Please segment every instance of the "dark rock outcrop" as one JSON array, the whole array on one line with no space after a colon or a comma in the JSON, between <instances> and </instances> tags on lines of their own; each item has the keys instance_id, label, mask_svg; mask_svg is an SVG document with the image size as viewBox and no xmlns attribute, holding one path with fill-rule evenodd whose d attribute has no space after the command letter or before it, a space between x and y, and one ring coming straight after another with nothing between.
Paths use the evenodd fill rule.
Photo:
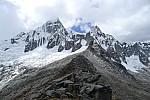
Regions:
<instances>
[{"instance_id":1,"label":"dark rock outcrop","mask_svg":"<svg viewBox=\"0 0 150 100\"><path fill-rule=\"evenodd\" d=\"M64 50L64 48L61 44L58 48L58 52L60 52Z\"/></svg>"},{"instance_id":2,"label":"dark rock outcrop","mask_svg":"<svg viewBox=\"0 0 150 100\"><path fill-rule=\"evenodd\" d=\"M10 48L5 48L4 51L6 51Z\"/></svg>"},{"instance_id":3,"label":"dark rock outcrop","mask_svg":"<svg viewBox=\"0 0 150 100\"><path fill-rule=\"evenodd\" d=\"M59 78L60 79L55 80L49 88L47 88L46 92L38 97L42 100L43 99L67 99L72 100L70 99L81 100L85 99L92 100L111 100L112 98L112 91L109 86L96 85L92 84L91 83L98 80L100 77L100 75L91 75L88 73L81 70L77 73L72 73L63 77Z\"/></svg>"}]
</instances>

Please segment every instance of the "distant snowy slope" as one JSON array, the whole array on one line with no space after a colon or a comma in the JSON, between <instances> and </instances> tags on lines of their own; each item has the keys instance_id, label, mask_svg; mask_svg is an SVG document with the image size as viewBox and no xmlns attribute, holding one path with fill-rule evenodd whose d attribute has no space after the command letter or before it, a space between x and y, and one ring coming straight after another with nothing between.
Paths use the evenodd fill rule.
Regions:
<instances>
[{"instance_id":1,"label":"distant snowy slope","mask_svg":"<svg viewBox=\"0 0 150 100\"><path fill-rule=\"evenodd\" d=\"M0 89L7 84L7 82L13 79L14 77L23 72L27 69L29 68L29 69L31 68L42 67L48 64L61 59L67 57L67 56L75 54L83 51L87 49L87 46L83 46L78 50L74 52L73 52L70 50L65 50L61 52L57 52L58 46L55 47L49 50L43 45L44 46L42 46L38 48L37 48L31 52L23 53L19 55L18 56L17 54L18 58L11 60L7 61L7 60L2 62L3 65L0 66ZM55 67L54 65L53 67Z\"/></svg>"},{"instance_id":2,"label":"distant snowy slope","mask_svg":"<svg viewBox=\"0 0 150 100\"><path fill-rule=\"evenodd\" d=\"M7 40L0 42L0 88L2 88L9 81L19 74L23 72L28 68L32 68L41 67L53 62L61 59L67 56L72 55L76 53L84 51L87 47L87 41L78 34L74 35L74 33L68 33L68 32L63 26L59 20L60 19L56 19L56 20L47 22L40 27L27 33L23 32L14 37L9 40Z\"/></svg>"},{"instance_id":3,"label":"distant snowy slope","mask_svg":"<svg viewBox=\"0 0 150 100\"><path fill-rule=\"evenodd\" d=\"M146 66L141 63L138 56L136 56L132 55L132 56L126 58L127 63L124 63L122 60L121 64L125 66L128 70L130 70L134 72L139 72L137 71L142 69L140 68L148 68Z\"/></svg>"}]
</instances>

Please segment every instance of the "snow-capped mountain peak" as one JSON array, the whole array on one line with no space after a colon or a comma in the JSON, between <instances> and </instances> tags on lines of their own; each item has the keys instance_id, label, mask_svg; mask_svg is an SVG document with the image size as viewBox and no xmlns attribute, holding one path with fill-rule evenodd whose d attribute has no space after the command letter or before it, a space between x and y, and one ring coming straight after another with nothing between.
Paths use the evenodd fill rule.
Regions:
<instances>
[{"instance_id":1,"label":"snow-capped mountain peak","mask_svg":"<svg viewBox=\"0 0 150 100\"><path fill-rule=\"evenodd\" d=\"M89 31L88 33L84 34L76 34L72 32L67 30L63 25L59 19L56 20L50 21L49 21L42 25L42 26L30 31L26 33L22 32L16 36L6 41L2 41L0 44L0 64L1 62L0 71L0 86L3 86L8 81L14 77L19 74L27 68L36 67L41 67L46 65L50 63L76 53L84 51L89 46L91 42L95 42L102 47L105 52L106 53L107 53L106 57L115 62L122 64L128 69L135 72L140 69L148 67L150 64L150 43L146 43L138 42L132 43L120 42L118 41L111 35L103 33L98 26L96 26Z\"/></svg>"}]
</instances>

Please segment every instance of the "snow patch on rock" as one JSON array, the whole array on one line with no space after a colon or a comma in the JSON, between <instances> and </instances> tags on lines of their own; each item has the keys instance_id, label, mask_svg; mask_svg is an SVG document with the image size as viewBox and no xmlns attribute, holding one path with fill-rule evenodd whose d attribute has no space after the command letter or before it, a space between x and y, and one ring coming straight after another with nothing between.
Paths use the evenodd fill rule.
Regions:
<instances>
[{"instance_id":1,"label":"snow patch on rock","mask_svg":"<svg viewBox=\"0 0 150 100\"><path fill-rule=\"evenodd\" d=\"M127 62L127 64L122 61L121 64L125 66L128 70L130 70L134 72L139 72L136 70L140 70L142 68L146 68L146 66L142 64L139 60L139 57L137 56L132 55L132 56L126 58Z\"/></svg>"}]
</instances>

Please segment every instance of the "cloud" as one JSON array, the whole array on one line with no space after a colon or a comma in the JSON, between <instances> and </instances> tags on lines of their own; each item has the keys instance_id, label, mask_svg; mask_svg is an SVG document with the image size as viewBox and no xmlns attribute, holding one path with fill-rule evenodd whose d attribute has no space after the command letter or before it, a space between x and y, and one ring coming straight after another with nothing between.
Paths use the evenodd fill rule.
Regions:
<instances>
[{"instance_id":1,"label":"cloud","mask_svg":"<svg viewBox=\"0 0 150 100\"><path fill-rule=\"evenodd\" d=\"M75 19L75 22L72 27L68 28L70 30L74 32L77 32L82 34L85 33L89 32L90 30L94 28L94 26L90 23L92 22L83 22L83 19L81 18L77 18L79 19Z\"/></svg>"},{"instance_id":2,"label":"cloud","mask_svg":"<svg viewBox=\"0 0 150 100\"><path fill-rule=\"evenodd\" d=\"M122 35L124 37L120 39L124 41L126 41L132 42L133 41L145 41L150 40L150 27L149 29L150 23L150 6L148 5L149 6L145 6L138 10L139 11L131 16L128 16L128 18L124 19L124 22L127 24L124 24L123 28L122 26L122 32L127 33Z\"/></svg>"},{"instance_id":3,"label":"cloud","mask_svg":"<svg viewBox=\"0 0 150 100\"><path fill-rule=\"evenodd\" d=\"M85 23L89 22L95 25L98 25L104 33L107 33L112 35L117 39L121 41L144 41L149 39L150 37L148 34L150 33L150 28L149 30L148 25L150 25L150 0L7 0L7 2L0 2L1 6L0 5L0 10L3 14L3 18L1 14L0 16L0 20L5 20L5 22L0 23L0 28L4 28L0 31L3 36L3 37L8 35L12 37L11 33L15 31L17 35L19 31L24 30L25 27L27 30L34 29L38 26L40 26L48 20L55 19L53 18L59 17L62 22L66 28L68 28L75 24L75 19L80 18L82 18L83 23ZM9 22L10 23L12 27L16 28L16 31L11 28L10 27L8 31L6 26ZM8 13L6 13L6 10L1 8L5 5L8 9ZM13 20L14 21L10 20L8 16L12 16ZM18 25L13 26L14 24L12 23L18 23ZM6 24L5 27L1 25ZM6 34L7 32L7 35L3 35Z\"/></svg>"},{"instance_id":4,"label":"cloud","mask_svg":"<svg viewBox=\"0 0 150 100\"><path fill-rule=\"evenodd\" d=\"M5 1L0 1L0 39L5 40L3 39L8 39L16 35L16 33L20 33L21 31L25 31L24 25L23 24L19 17L17 15L17 9L14 5L9 2Z\"/></svg>"}]
</instances>

